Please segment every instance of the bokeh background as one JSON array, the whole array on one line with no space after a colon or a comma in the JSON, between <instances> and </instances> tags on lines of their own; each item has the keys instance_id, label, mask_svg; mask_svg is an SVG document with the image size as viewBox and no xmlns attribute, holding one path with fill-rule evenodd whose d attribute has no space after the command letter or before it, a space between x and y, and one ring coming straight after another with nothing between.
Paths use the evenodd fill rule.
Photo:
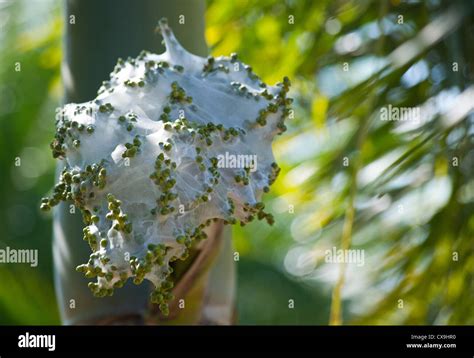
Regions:
<instances>
[{"instance_id":1,"label":"bokeh background","mask_svg":"<svg viewBox=\"0 0 474 358\"><path fill-rule=\"evenodd\" d=\"M274 153L283 171L265 199L266 207L275 214L276 223L272 228L261 222L233 229L235 250L239 252L238 273L238 308L240 324L319 324L338 323L334 312L342 308L343 324L474 324L474 113L474 27L472 1L330 0L208 0L206 16L206 39L213 56L236 52L267 83L279 82L286 74L292 81L291 95L294 99L294 118L288 122L288 132L274 141ZM60 71L62 30L62 2L52 0L17 0L0 2L0 247L39 248L39 266L0 264L0 324L60 324L52 279L51 218L38 211L40 198L46 194L53 184L55 163L48 147L54 132L54 112L62 97ZM364 266L324 263L324 251L333 247L364 250ZM421 111L422 121L382 121L380 108L389 107L418 107ZM21 158L21 166L15 166L16 158ZM295 308L288 308L291 299Z\"/></svg>"}]
</instances>

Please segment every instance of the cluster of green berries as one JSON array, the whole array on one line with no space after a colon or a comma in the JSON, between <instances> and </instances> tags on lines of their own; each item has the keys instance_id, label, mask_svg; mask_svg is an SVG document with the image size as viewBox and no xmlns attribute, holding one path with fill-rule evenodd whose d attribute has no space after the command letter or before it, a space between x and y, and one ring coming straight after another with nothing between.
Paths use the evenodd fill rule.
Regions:
<instances>
[{"instance_id":1,"label":"cluster of green berries","mask_svg":"<svg viewBox=\"0 0 474 358\"><path fill-rule=\"evenodd\" d=\"M287 130L283 120L290 115L292 99L287 97L291 81L286 77L274 87L268 87L253 71L251 67L240 62L236 53L228 57L199 59L191 57L182 61L172 57L179 55L186 56L164 21L160 21L160 30L167 45L178 47L162 58L143 50L136 59L118 60L109 80L102 83L98 99L79 105L68 105L56 121L57 131L51 146L54 158L65 159L66 164L50 197L41 199L41 209L48 210L63 201L71 202L81 211L85 225L83 237L93 251L88 262L76 268L88 278L97 278L97 282L88 283L96 297L112 296L114 289L122 287L131 277L135 284L141 284L146 278L156 284L150 300L166 315L170 312L168 304L173 298L173 262L188 259L192 247L207 237L205 228L220 219L226 224L245 224L256 219L273 224L274 216L264 211L265 206L257 197L259 189L267 193L281 171L276 163L262 165L265 175L251 173L249 168L220 168L218 164L219 150L251 152L253 144L246 140L247 135L259 136L270 145L271 138ZM223 92L221 102L232 99L251 109L237 121L240 108L232 103L236 115L231 113L232 122L225 118L213 118L211 104L215 106L226 105L211 98L205 104L202 96L196 95L187 87L191 76L196 80L202 80L204 91L206 86L215 86L214 90ZM133 185L151 186L138 188L136 192L149 197L136 199L132 193L123 191L130 177L130 184L125 190L134 191ZM129 259L119 260L120 245L133 253ZM220 214L211 218L202 212L217 206ZM128 158L135 158L133 167L127 168L119 163ZM159 102L154 97L146 102L142 99L159 91L161 95ZM144 228L156 227L160 229L151 235ZM94 152L95 148L109 148L101 155ZM198 61L198 66L186 66L191 61ZM227 78L231 87L224 85ZM233 188L222 188L230 184Z\"/></svg>"}]
</instances>

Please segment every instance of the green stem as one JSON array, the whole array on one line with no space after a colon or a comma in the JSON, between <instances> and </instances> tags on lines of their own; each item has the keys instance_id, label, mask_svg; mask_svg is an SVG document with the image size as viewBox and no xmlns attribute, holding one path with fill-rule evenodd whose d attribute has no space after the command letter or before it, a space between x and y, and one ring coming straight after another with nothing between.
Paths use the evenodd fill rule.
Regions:
<instances>
[{"instance_id":1,"label":"green stem","mask_svg":"<svg viewBox=\"0 0 474 358\"><path fill-rule=\"evenodd\" d=\"M345 251L350 248L352 239L352 231L354 220L354 201L357 185L356 174L358 170L353 170L354 174L352 177L351 190L349 198L348 206L346 210L342 236L341 241L341 249ZM330 314L330 318L329 325L342 325L342 302L341 295L345 280L346 264L344 260L340 265L340 270L337 282L333 290Z\"/></svg>"},{"instance_id":2,"label":"green stem","mask_svg":"<svg viewBox=\"0 0 474 358\"><path fill-rule=\"evenodd\" d=\"M345 251L350 249L352 242L352 234L355 216L354 201L357 194L357 185L358 187L357 176L360 168L362 164L361 149L368 133L372 118L369 117L366 121L359 121L363 124L359 129L357 136L356 146L357 154L355 158L350 182L351 187L348 200L348 205L346 209L343 230L341 240L341 249ZM332 297L329 324L332 325L343 325L342 304L342 291L345 282L346 264L344 260L341 264L338 279L332 293ZM379 27L381 31L381 35L378 39L375 50L378 55L382 55L385 38L383 34L381 22L378 23ZM385 0L380 3L379 18L382 19L386 16L389 8L389 2ZM375 96L369 98L369 103L366 107L365 115L369 116L369 111L373 106Z\"/></svg>"}]
</instances>

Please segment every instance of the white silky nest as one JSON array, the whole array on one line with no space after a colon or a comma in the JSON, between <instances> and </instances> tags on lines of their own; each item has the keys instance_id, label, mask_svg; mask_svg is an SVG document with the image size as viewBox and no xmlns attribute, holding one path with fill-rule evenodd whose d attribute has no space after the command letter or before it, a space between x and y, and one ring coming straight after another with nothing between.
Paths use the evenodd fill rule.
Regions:
<instances>
[{"instance_id":1,"label":"white silky nest","mask_svg":"<svg viewBox=\"0 0 474 358\"><path fill-rule=\"evenodd\" d=\"M279 171L270 146L274 136L285 131L284 120L290 111L291 99L286 97L290 84L287 78L275 86L268 86L255 75L250 67L240 62L235 54L229 57L203 58L187 52L177 41L164 19L158 24L166 46L166 52L160 55L143 52L135 59L119 60L108 81L103 82L96 99L86 103L65 105L57 122L57 133L51 146L54 157L65 160L65 167L50 197L42 200L42 208L48 210L62 201L70 201L82 210L85 224L83 237L90 245L92 252L89 262L77 268L89 278L98 277L88 285L97 296L110 295L131 277L137 285L147 278L156 288L151 298L166 315L173 285L169 277L172 270L170 263L178 259L185 260L191 247L206 237L204 230L213 220L222 219L227 224L246 223L255 218L273 223L273 216L263 211L264 205L259 201L263 192L268 192Z\"/></svg>"}]
</instances>

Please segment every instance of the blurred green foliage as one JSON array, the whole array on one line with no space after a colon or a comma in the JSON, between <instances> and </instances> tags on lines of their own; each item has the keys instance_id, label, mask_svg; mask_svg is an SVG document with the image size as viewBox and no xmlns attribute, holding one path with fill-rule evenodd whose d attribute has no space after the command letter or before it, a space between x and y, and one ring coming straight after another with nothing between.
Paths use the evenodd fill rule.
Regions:
<instances>
[{"instance_id":1,"label":"blurred green foliage","mask_svg":"<svg viewBox=\"0 0 474 358\"><path fill-rule=\"evenodd\" d=\"M474 25L471 1L303 0L209 0L208 5L206 38L214 56L235 53L269 84L288 76L292 81L295 115L288 123L289 130L274 143L274 152L283 172L264 201L277 220L273 228L259 222L234 230L234 244L240 255L238 301L240 324L328 324L331 311L342 305L344 324L474 324L474 269L474 201L473 94L469 92L474 72ZM39 267L0 264L0 324L59 324L54 294L51 251L51 220L38 212L38 202L53 183L54 163L47 146L53 135L53 116L61 98L60 70L62 21L59 1L20 1L0 3L0 198L1 247L39 248ZM365 250L365 265L348 264L342 272L341 265L324 263L325 250L336 246ZM380 120L380 109L389 105L396 107L419 107L426 118L416 123ZM458 116L451 108L468 112ZM14 166L18 157L22 166ZM294 309L287 307L292 299Z\"/></svg>"},{"instance_id":2,"label":"blurred green foliage","mask_svg":"<svg viewBox=\"0 0 474 358\"><path fill-rule=\"evenodd\" d=\"M276 267L302 282L313 285L313 292L327 295L340 282L340 292L334 293L332 305L335 310L344 301L343 322L365 324L473 324L474 314L471 303L474 297L473 214L474 165L472 91L466 91L473 82L474 56L472 45L474 41L472 1L290 1L261 1L258 6L249 1L210 1L207 16L207 40L216 56L235 51L267 82L279 81L286 74L292 81L292 95L295 99L295 118L288 123L290 130L275 143L274 150L282 172L265 204L277 215L275 228L254 225L234 230L236 249L246 257ZM349 264L341 278L341 266L324 263L325 251L333 247L366 250L364 267ZM419 107L423 118L417 123L381 121L380 108L395 107ZM315 312L328 310L328 299L313 301L313 307L306 314L313 317ZM469 114L456 119L450 108L464 108ZM291 299L297 292L275 292L275 297ZM268 322L276 322L283 313L281 307ZM322 322L315 317L313 323Z\"/></svg>"},{"instance_id":3,"label":"blurred green foliage","mask_svg":"<svg viewBox=\"0 0 474 358\"><path fill-rule=\"evenodd\" d=\"M15 2L0 2L0 13L2 20L0 40L0 160L1 169L0 182L0 224L3 229L0 238L1 249L7 246L14 248L38 249L38 267L34 268L26 264L0 264L0 324L56 324L60 322L54 295L52 265L51 240L51 221L43 218L38 209L38 201L48 190L53 180L55 163L51 157L48 143L54 132L53 122L55 110L59 103L61 92L59 70L61 54L60 49L61 22L59 16L59 6L49 2Z\"/></svg>"}]
</instances>

